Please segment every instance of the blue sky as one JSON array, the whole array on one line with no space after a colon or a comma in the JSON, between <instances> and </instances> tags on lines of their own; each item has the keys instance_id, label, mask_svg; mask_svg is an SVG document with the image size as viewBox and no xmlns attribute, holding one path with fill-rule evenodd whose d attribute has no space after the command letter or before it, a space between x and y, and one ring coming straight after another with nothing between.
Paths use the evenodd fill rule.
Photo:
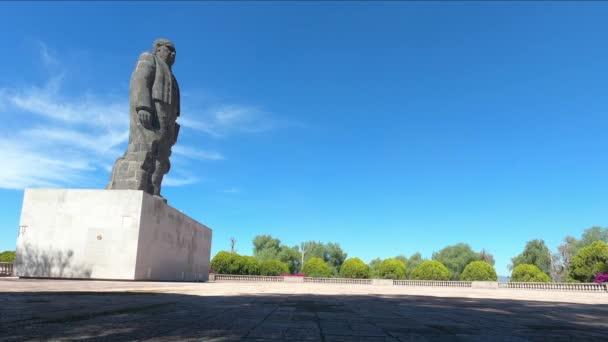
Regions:
<instances>
[{"instance_id":1,"label":"blue sky","mask_svg":"<svg viewBox=\"0 0 608 342\"><path fill-rule=\"evenodd\" d=\"M32 4L2 2L0 6L2 43L0 89L0 158L4 164L0 171L0 250L15 248L24 187L103 188L109 179L110 167L126 148L128 117L128 80L137 58L158 36L174 40L178 54L174 70L182 91L182 128L163 191L170 204L213 229L212 254L229 247L229 237L235 236L239 253L250 254L254 235L271 234L290 246L306 240L337 241L349 255L366 260L420 251L425 257L450 244L467 242L476 250L485 248L495 255L498 274L508 274L507 265L529 239L542 238L554 250L566 234L577 236L593 225L608 226L608 140L606 136L608 125L608 3L524 2L513 3L323 2L102 3L44 2Z\"/></svg>"}]
</instances>

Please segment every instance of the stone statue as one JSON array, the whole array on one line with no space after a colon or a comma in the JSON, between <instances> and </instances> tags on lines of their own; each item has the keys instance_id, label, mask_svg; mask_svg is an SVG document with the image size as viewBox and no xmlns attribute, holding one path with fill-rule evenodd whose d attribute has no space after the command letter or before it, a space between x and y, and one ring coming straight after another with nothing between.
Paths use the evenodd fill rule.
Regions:
<instances>
[{"instance_id":1,"label":"stone statue","mask_svg":"<svg viewBox=\"0 0 608 342\"><path fill-rule=\"evenodd\" d=\"M172 72L176 52L173 43L166 39L157 39L153 44L153 53L145 52L140 55L130 81L130 129L128 149L123 156L115 162L107 189L124 189L141 190L160 197L162 178L170 169L169 159L172 147L176 142L180 126L175 122L180 113L180 97L178 84Z\"/></svg>"}]
</instances>

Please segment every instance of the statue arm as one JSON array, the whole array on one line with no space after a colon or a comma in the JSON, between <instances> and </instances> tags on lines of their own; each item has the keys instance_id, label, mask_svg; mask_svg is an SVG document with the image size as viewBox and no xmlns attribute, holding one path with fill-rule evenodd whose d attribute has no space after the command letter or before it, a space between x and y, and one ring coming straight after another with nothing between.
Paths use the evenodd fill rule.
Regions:
<instances>
[{"instance_id":1,"label":"statue arm","mask_svg":"<svg viewBox=\"0 0 608 342\"><path fill-rule=\"evenodd\" d=\"M154 106L152 96L152 91L155 75L156 66L154 56L148 52L144 52L138 59L136 67L132 74L130 84L130 90L132 106L135 107L136 112L137 112L143 109L153 114Z\"/></svg>"}]
</instances>

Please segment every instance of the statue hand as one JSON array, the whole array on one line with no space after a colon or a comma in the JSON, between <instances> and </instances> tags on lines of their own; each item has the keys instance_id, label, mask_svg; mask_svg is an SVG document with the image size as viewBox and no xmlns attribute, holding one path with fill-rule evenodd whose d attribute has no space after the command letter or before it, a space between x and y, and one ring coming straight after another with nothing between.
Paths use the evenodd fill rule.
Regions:
<instances>
[{"instance_id":1,"label":"statue hand","mask_svg":"<svg viewBox=\"0 0 608 342\"><path fill-rule=\"evenodd\" d=\"M151 115L147 110L141 109L138 112L139 120L142 125L147 129L152 129L151 120Z\"/></svg>"}]
</instances>

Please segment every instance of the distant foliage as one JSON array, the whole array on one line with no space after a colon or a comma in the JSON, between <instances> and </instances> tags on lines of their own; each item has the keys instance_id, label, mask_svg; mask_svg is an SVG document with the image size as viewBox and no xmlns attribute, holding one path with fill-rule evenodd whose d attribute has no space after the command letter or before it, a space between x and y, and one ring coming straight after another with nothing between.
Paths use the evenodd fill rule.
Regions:
<instances>
[{"instance_id":1,"label":"distant foliage","mask_svg":"<svg viewBox=\"0 0 608 342\"><path fill-rule=\"evenodd\" d=\"M545 273L540 270L536 265L530 264L521 264L514 267L512 273L510 281L513 282L550 282L551 278Z\"/></svg>"},{"instance_id":2,"label":"distant foliage","mask_svg":"<svg viewBox=\"0 0 608 342\"><path fill-rule=\"evenodd\" d=\"M463 243L459 243L454 245L448 246L433 254L432 259L440 262L450 271L451 279L456 280L460 279L460 275L466 266L471 262L481 260L479 253L474 252L468 244Z\"/></svg>"},{"instance_id":3,"label":"distant foliage","mask_svg":"<svg viewBox=\"0 0 608 342\"><path fill-rule=\"evenodd\" d=\"M260 266L256 258L252 256L240 256L239 259L239 274L246 275L259 275L260 273Z\"/></svg>"},{"instance_id":4,"label":"distant foliage","mask_svg":"<svg viewBox=\"0 0 608 342\"><path fill-rule=\"evenodd\" d=\"M367 279L370 275L370 271L369 266L364 263L361 259L357 258L350 258L343 263L340 272L340 276L344 278L348 278Z\"/></svg>"},{"instance_id":5,"label":"distant foliage","mask_svg":"<svg viewBox=\"0 0 608 342\"><path fill-rule=\"evenodd\" d=\"M225 251L219 251L213 258L211 262L211 267L215 273L220 274L240 274L240 257L238 254L232 253Z\"/></svg>"},{"instance_id":6,"label":"distant foliage","mask_svg":"<svg viewBox=\"0 0 608 342\"><path fill-rule=\"evenodd\" d=\"M488 263L484 261L473 261L467 265L461 275L461 281L497 281L497 274L494 268Z\"/></svg>"},{"instance_id":7,"label":"distant foliage","mask_svg":"<svg viewBox=\"0 0 608 342\"><path fill-rule=\"evenodd\" d=\"M15 256L16 251L4 251L0 253L0 262L14 262Z\"/></svg>"},{"instance_id":8,"label":"distant foliage","mask_svg":"<svg viewBox=\"0 0 608 342\"><path fill-rule=\"evenodd\" d=\"M289 269L287 265L281 261L273 259L263 261L260 265L260 274L264 276L277 276L282 274L289 273Z\"/></svg>"},{"instance_id":9,"label":"distant foliage","mask_svg":"<svg viewBox=\"0 0 608 342\"><path fill-rule=\"evenodd\" d=\"M406 265L400 260L394 258L390 258L384 260L379 266L378 271L379 277L383 279L405 279L406 271Z\"/></svg>"},{"instance_id":10,"label":"distant foliage","mask_svg":"<svg viewBox=\"0 0 608 342\"><path fill-rule=\"evenodd\" d=\"M572 259L569 275L570 279L580 282L592 282L596 274L601 273L608 273L608 244L602 241L595 241L588 246L581 249L578 252Z\"/></svg>"},{"instance_id":11,"label":"distant foliage","mask_svg":"<svg viewBox=\"0 0 608 342\"><path fill-rule=\"evenodd\" d=\"M552 260L550 251L543 240L538 239L527 242L523 252L512 259L512 265L510 266L513 270L516 266L523 264L529 264L536 265L541 271L547 275L551 273L551 266Z\"/></svg>"},{"instance_id":12,"label":"distant foliage","mask_svg":"<svg viewBox=\"0 0 608 342\"><path fill-rule=\"evenodd\" d=\"M412 271L411 275L411 279L418 280L438 280L445 281L450 279L450 273L447 267L440 262L435 260L426 260L421 263L417 268Z\"/></svg>"},{"instance_id":13,"label":"distant foliage","mask_svg":"<svg viewBox=\"0 0 608 342\"><path fill-rule=\"evenodd\" d=\"M376 259L371 260L369 264L368 265L370 269L370 278L376 279L380 278L380 276L378 272L379 271L379 267L382 262L382 259L378 258L374 258Z\"/></svg>"},{"instance_id":14,"label":"distant foliage","mask_svg":"<svg viewBox=\"0 0 608 342\"><path fill-rule=\"evenodd\" d=\"M302 274L303 273L308 277L329 277L332 273L330 268L322 259L317 257L313 257L308 260L304 265Z\"/></svg>"}]
</instances>

